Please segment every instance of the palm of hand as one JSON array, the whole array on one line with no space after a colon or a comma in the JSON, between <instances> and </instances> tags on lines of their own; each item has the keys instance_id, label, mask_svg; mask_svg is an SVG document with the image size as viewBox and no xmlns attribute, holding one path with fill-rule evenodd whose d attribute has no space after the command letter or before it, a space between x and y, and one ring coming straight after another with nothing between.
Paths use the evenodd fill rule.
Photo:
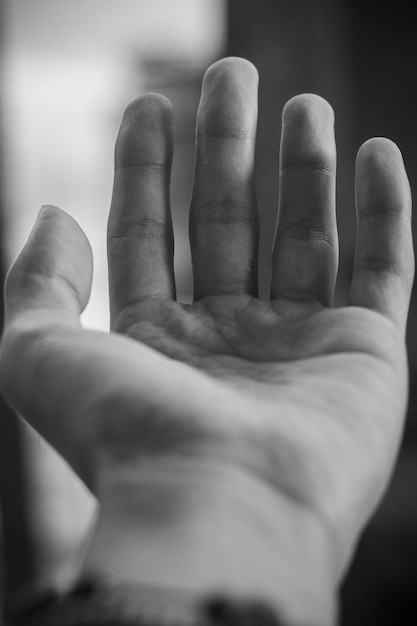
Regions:
<instances>
[{"instance_id":1,"label":"palm of hand","mask_svg":"<svg viewBox=\"0 0 417 626\"><path fill-rule=\"evenodd\" d=\"M398 341L398 331L390 321L377 313L356 307L328 309L316 304L299 304L286 301L265 302L248 296L220 296L205 299L191 305L181 305L170 300L156 300L131 307L116 321L115 330L150 346L168 357L166 377L175 365L171 360L185 363L199 369L217 382L211 389L212 401L201 421L206 426L222 430L222 444L229 437L227 449L209 449L212 456L230 454L225 460L240 465L316 514L336 535L346 533L346 528L359 517L366 518L379 498L391 466L398 443L399 433L392 416L404 410L406 395L405 356ZM225 389L230 398L225 412L216 401L217 396L223 398ZM357 488L358 481L363 483L359 494ZM187 394L186 382L182 393Z\"/></svg>"}]
</instances>

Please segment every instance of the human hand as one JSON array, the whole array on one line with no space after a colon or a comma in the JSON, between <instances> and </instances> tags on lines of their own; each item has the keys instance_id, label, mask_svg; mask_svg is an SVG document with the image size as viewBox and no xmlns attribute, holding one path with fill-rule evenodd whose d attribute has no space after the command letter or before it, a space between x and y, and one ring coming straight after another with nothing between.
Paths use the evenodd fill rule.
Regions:
<instances>
[{"instance_id":1,"label":"human hand","mask_svg":"<svg viewBox=\"0 0 417 626\"><path fill-rule=\"evenodd\" d=\"M176 302L172 259L173 235L169 205L169 178L172 155L171 112L166 99L152 94L133 101L126 110L116 147L116 171L108 234L111 334L81 328L78 317L88 301L92 274L91 252L85 236L69 215L50 207L42 212L30 239L10 271L6 288L6 325L0 361L2 387L13 406L47 438L95 488L113 530L124 516L142 526L180 516L193 509L192 519L213 516L214 540L225 550L222 531L230 538L243 515L256 506L257 531L241 531L264 557L269 550L274 564L263 576L258 557L248 557L255 574L242 584L258 590L275 574L283 589L283 576L273 570L284 544L286 567L294 556L298 596L304 584L302 568L337 585L346 569L359 533L373 512L389 480L401 434L407 398L407 366L404 333L413 274L409 186L399 149L387 139L370 139L358 151L355 183L358 213L357 246L350 293L345 307L331 308L339 255L334 201L336 161L332 110L324 100L311 94L295 97L284 107L281 145L279 221L271 266L271 300L257 299L258 225L254 184L257 76L253 66L241 59L225 59L212 66L205 75L197 125L196 167L190 214L190 236L194 283L194 303ZM193 483L210 504L195 498ZM237 568L245 563L241 543ZM227 499L233 512L222 517Z\"/></svg>"}]
</instances>

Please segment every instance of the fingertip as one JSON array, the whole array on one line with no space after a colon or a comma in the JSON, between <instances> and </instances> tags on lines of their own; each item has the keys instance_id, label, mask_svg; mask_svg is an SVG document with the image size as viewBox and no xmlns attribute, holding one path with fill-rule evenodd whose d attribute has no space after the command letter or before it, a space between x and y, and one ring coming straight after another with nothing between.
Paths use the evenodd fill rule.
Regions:
<instances>
[{"instance_id":1,"label":"fingertip","mask_svg":"<svg viewBox=\"0 0 417 626\"><path fill-rule=\"evenodd\" d=\"M115 147L115 162L116 168L126 168L138 165L158 164L163 165L169 165L172 157L173 145L172 131L173 117L172 105L168 98L160 94L154 93L149 93L135 98L129 102L124 111Z\"/></svg>"},{"instance_id":2,"label":"fingertip","mask_svg":"<svg viewBox=\"0 0 417 626\"><path fill-rule=\"evenodd\" d=\"M282 115L282 120L284 124L301 124L322 122L334 124L334 110L328 101L319 95L311 93L304 93L294 96L286 102L283 108Z\"/></svg>"},{"instance_id":3,"label":"fingertip","mask_svg":"<svg viewBox=\"0 0 417 626\"><path fill-rule=\"evenodd\" d=\"M143 117L160 118L160 121L164 121L167 117L169 119L172 114L172 105L169 99L162 94L150 92L145 94L134 97L126 106L123 115L123 122L131 122Z\"/></svg>"},{"instance_id":4,"label":"fingertip","mask_svg":"<svg viewBox=\"0 0 417 626\"><path fill-rule=\"evenodd\" d=\"M378 136L367 139L363 142L358 151L358 158L367 158L383 154L392 156L395 158L399 158L403 161L401 150L395 142L388 138L382 136Z\"/></svg>"},{"instance_id":5,"label":"fingertip","mask_svg":"<svg viewBox=\"0 0 417 626\"><path fill-rule=\"evenodd\" d=\"M44 243L49 245L52 252L60 253L63 260L71 251L77 254L77 257L85 261L92 262L92 249L89 240L78 222L69 213L54 205L48 204L42 206L40 210L36 221L29 239L32 235L37 236L41 234L42 238L46 240ZM76 262L75 257L72 262Z\"/></svg>"},{"instance_id":6,"label":"fingertip","mask_svg":"<svg viewBox=\"0 0 417 626\"><path fill-rule=\"evenodd\" d=\"M285 104L282 114L282 131L280 155L280 162L281 172L295 165L300 166L300 164L317 169L334 176L336 168L336 149L334 131L334 112L330 104L323 98L315 94L305 93L293 97Z\"/></svg>"},{"instance_id":7,"label":"fingertip","mask_svg":"<svg viewBox=\"0 0 417 626\"><path fill-rule=\"evenodd\" d=\"M8 272L5 288L6 296L6 309L9 315L36 307L43 307L47 310L50 306L73 309L73 303L78 313L84 309L90 296L93 266L91 246L85 234L74 218L64 211L53 205L44 205L39 212L35 223L23 248Z\"/></svg>"},{"instance_id":8,"label":"fingertip","mask_svg":"<svg viewBox=\"0 0 417 626\"><path fill-rule=\"evenodd\" d=\"M362 143L357 153L356 160L356 169L360 174L362 170L367 176L371 176L380 172L384 172L388 175L401 173L406 176L404 159L401 150L395 142L385 137L373 137Z\"/></svg>"},{"instance_id":9,"label":"fingertip","mask_svg":"<svg viewBox=\"0 0 417 626\"><path fill-rule=\"evenodd\" d=\"M258 73L255 67L250 61L237 57L227 57L216 62L208 68L203 78L202 93L198 114L197 134L207 136L241 138L253 138L256 133L258 102Z\"/></svg>"},{"instance_id":10,"label":"fingertip","mask_svg":"<svg viewBox=\"0 0 417 626\"><path fill-rule=\"evenodd\" d=\"M215 81L221 82L235 79L257 85L259 80L259 75L256 67L250 60L240 57L231 56L220 59L209 66L204 75L204 82Z\"/></svg>"},{"instance_id":11,"label":"fingertip","mask_svg":"<svg viewBox=\"0 0 417 626\"><path fill-rule=\"evenodd\" d=\"M36 232L36 229L40 226L45 229L60 230L61 232L66 234L69 239L78 241L80 244L91 252L91 246L84 232L76 220L67 212L55 205L49 204L43 204L40 209L37 218L33 227L32 232Z\"/></svg>"},{"instance_id":12,"label":"fingertip","mask_svg":"<svg viewBox=\"0 0 417 626\"><path fill-rule=\"evenodd\" d=\"M359 209L369 206L384 205L396 211L411 211L411 192L402 152L395 142L385 137L373 137L363 142L357 153L356 160L356 196Z\"/></svg>"}]
</instances>

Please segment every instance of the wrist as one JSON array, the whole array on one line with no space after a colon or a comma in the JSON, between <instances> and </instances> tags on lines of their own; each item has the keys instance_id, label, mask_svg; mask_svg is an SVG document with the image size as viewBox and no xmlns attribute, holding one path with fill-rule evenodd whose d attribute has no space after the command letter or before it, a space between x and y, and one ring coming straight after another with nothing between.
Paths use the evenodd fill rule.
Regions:
<instances>
[{"instance_id":1,"label":"wrist","mask_svg":"<svg viewBox=\"0 0 417 626\"><path fill-rule=\"evenodd\" d=\"M219 593L242 597L257 597L271 604L292 624L333 624L336 602L336 580L328 538L313 514L286 496L278 493L244 471L219 464L173 459L141 462L139 467L116 468L109 464L102 475L102 483L99 487L100 513L84 563L83 575L105 577L129 584L148 584L181 589L200 594Z\"/></svg>"}]
</instances>

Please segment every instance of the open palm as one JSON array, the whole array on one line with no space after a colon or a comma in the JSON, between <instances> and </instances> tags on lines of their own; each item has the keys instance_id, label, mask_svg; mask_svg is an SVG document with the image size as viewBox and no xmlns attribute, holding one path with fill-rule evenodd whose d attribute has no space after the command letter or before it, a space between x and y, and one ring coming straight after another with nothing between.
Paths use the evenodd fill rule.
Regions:
<instances>
[{"instance_id":1,"label":"open palm","mask_svg":"<svg viewBox=\"0 0 417 626\"><path fill-rule=\"evenodd\" d=\"M346 308L331 307L337 271L338 244L334 200L336 161L331 107L316 95L294 97L284 108L281 145L279 218L271 266L271 298L267 301L257 298L258 227L254 186L254 149L256 129L256 73L250 64L239 59L226 59L212 66L205 75L197 125L196 167L190 214L190 236L194 281L194 303L177 303L172 259L173 235L169 206L169 175L172 156L171 113L166 99L152 94L134 101L126 110L117 143L115 185L109 221L110 300L112 332L108 335L79 327L79 315L88 300L92 272L91 253L85 236L69 216L55 208L44 209L29 241L10 272L7 288L7 325L2 347L1 372L3 389L16 408L88 478L96 449L105 450L123 463L139 456L182 455L238 467L313 513L328 530L336 544L342 570L352 546L387 485L402 430L407 394L407 369L404 332L413 273L409 186L399 150L387 139L368 140L358 152L356 182L358 237L351 289Z\"/></svg>"}]
</instances>

